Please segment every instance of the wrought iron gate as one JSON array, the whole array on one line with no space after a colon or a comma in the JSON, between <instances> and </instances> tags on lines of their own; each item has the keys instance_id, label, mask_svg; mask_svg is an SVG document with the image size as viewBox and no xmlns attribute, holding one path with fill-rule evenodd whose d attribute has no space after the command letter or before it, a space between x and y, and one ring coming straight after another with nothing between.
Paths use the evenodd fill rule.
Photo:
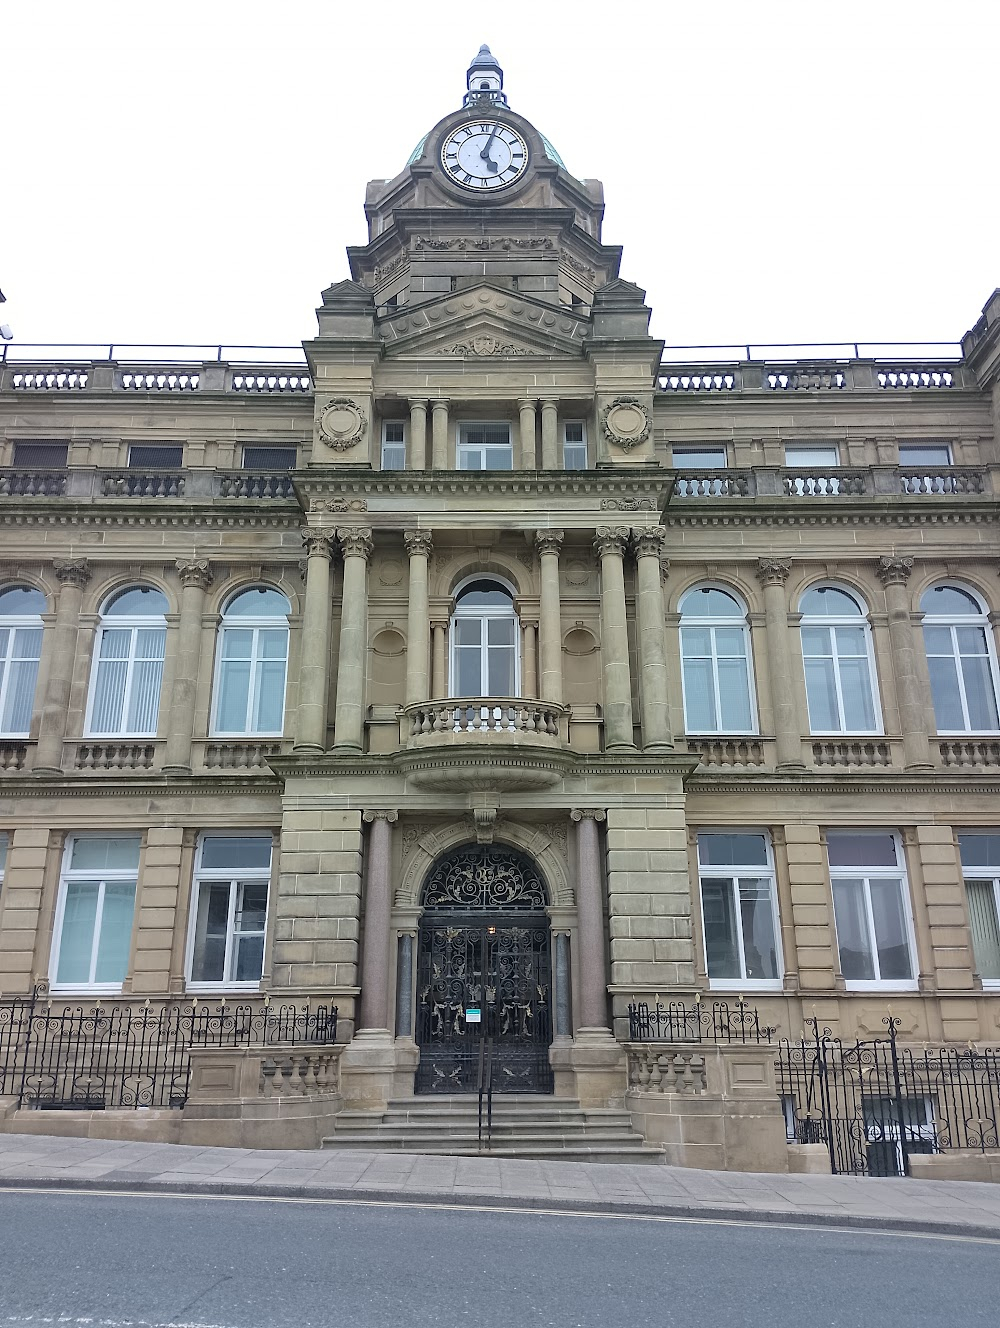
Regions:
<instances>
[{"instance_id":1,"label":"wrought iron gate","mask_svg":"<svg viewBox=\"0 0 1000 1328\"><path fill-rule=\"evenodd\" d=\"M424 893L425 912L420 927L417 974L417 1038L421 1054L416 1080L417 1092L475 1092L481 1039L493 1038L494 1092L552 1092L552 1075L547 1052L551 1041L551 975L549 919L544 912L544 888L529 860L510 848L466 845L437 864Z\"/></svg>"}]
</instances>

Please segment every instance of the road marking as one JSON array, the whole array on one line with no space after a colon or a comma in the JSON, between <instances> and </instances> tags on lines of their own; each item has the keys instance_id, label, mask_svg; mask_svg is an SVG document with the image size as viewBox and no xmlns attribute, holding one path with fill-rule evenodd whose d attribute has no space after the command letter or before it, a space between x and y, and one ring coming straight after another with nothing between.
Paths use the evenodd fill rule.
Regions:
<instances>
[{"instance_id":1,"label":"road marking","mask_svg":"<svg viewBox=\"0 0 1000 1328\"><path fill-rule=\"evenodd\" d=\"M61 1314L57 1316L30 1315L22 1316L8 1316L0 1322L7 1324L44 1324L65 1325L71 1328L75 1325L90 1328L234 1328L234 1325L225 1325L173 1320L168 1323L154 1323L144 1320L140 1321L86 1317L76 1317Z\"/></svg>"},{"instance_id":2,"label":"road marking","mask_svg":"<svg viewBox=\"0 0 1000 1328\"><path fill-rule=\"evenodd\" d=\"M62 1196L184 1200L206 1200L214 1202L253 1203L411 1209L429 1211L564 1217L592 1220L719 1226L761 1230L818 1231L923 1240L994 1245L1000 1245L1000 1235L990 1236L910 1231L791 1220L780 1221L656 1214L599 1212L579 1210L440 1202L297 1196L274 1196L255 1194L181 1193L174 1192L55 1188L36 1186L0 1186L0 1194L50 1194ZM166 1328L226 1328L219 1325L170 1324ZM37 1322L88 1322L84 1320L37 1320ZM92 1321L101 1328L105 1321ZM121 1328L134 1328L128 1323Z\"/></svg>"}]
</instances>

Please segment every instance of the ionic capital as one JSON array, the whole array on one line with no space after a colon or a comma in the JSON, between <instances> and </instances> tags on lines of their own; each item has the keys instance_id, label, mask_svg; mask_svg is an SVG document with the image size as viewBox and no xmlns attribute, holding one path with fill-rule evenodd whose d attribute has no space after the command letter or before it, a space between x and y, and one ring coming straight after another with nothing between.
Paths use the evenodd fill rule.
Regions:
<instances>
[{"instance_id":1,"label":"ionic capital","mask_svg":"<svg viewBox=\"0 0 1000 1328\"><path fill-rule=\"evenodd\" d=\"M877 573L883 585L897 584L905 585L910 577L914 564L914 559L909 557L883 555L878 559L877 568Z\"/></svg>"},{"instance_id":2,"label":"ionic capital","mask_svg":"<svg viewBox=\"0 0 1000 1328\"><path fill-rule=\"evenodd\" d=\"M577 823L585 819L590 819L596 822L602 822L606 820L606 810L599 808L576 808L571 810L570 814L571 820Z\"/></svg>"},{"instance_id":3,"label":"ionic capital","mask_svg":"<svg viewBox=\"0 0 1000 1328\"><path fill-rule=\"evenodd\" d=\"M790 573L791 561L787 559L782 559L762 557L757 559L756 576L759 582L763 587L772 586L784 586Z\"/></svg>"},{"instance_id":4,"label":"ionic capital","mask_svg":"<svg viewBox=\"0 0 1000 1328\"><path fill-rule=\"evenodd\" d=\"M666 532L662 527L652 526L632 528L632 540L636 558L649 557L655 557L659 562L666 538Z\"/></svg>"},{"instance_id":5,"label":"ionic capital","mask_svg":"<svg viewBox=\"0 0 1000 1328\"><path fill-rule=\"evenodd\" d=\"M330 560L333 554L333 537L331 532L325 532L308 528L301 528L301 535L307 558L308 559L316 557Z\"/></svg>"},{"instance_id":6,"label":"ionic capital","mask_svg":"<svg viewBox=\"0 0 1000 1328\"><path fill-rule=\"evenodd\" d=\"M442 410L447 411L449 407L449 399L445 398L435 398L430 400L431 409L436 412Z\"/></svg>"},{"instance_id":7,"label":"ionic capital","mask_svg":"<svg viewBox=\"0 0 1000 1328\"><path fill-rule=\"evenodd\" d=\"M622 555L630 537L630 528L623 526L598 526L595 531L594 547L600 557L613 554Z\"/></svg>"},{"instance_id":8,"label":"ionic capital","mask_svg":"<svg viewBox=\"0 0 1000 1328\"><path fill-rule=\"evenodd\" d=\"M204 559L186 561L182 559L176 561L176 569L183 588L190 588L207 589L214 579L213 572L209 561Z\"/></svg>"},{"instance_id":9,"label":"ionic capital","mask_svg":"<svg viewBox=\"0 0 1000 1328\"><path fill-rule=\"evenodd\" d=\"M565 538L565 532L561 530L546 529L536 531L534 535L534 543L540 555L551 554L558 555Z\"/></svg>"},{"instance_id":10,"label":"ionic capital","mask_svg":"<svg viewBox=\"0 0 1000 1328\"><path fill-rule=\"evenodd\" d=\"M373 532L371 527L338 527L336 533L345 558L358 557L367 561L373 549Z\"/></svg>"},{"instance_id":11,"label":"ionic capital","mask_svg":"<svg viewBox=\"0 0 1000 1328\"><path fill-rule=\"evenodd\" d=\"M61 585L70 585L82 589L89 582L91 575L89 563L86 559L55 559L52 564L57 579Z\"/></svg>"},{"instance_id":12,"label":"ionic capital","mask_svg":"<svg viewBox=\"0 0 1000 1328\"><path fill-rule=\"evenodd\" d=\"M410 410L421 410L426 411L428 407L428 400L423 398L407 398L407 404Z\"/></svg>"},{"instance_id":13,"label":"ionic capital","mask_svg":"<svg viewBox=\"0 0 1000 1328\"><path fill-rule=\"evenodd\" d=\"M403 536L404 544L408 554L411 558L418 556L429 557L433 551L433 539L431 531L421 530L410 530L405 532Z\"/></svg>"},{"instance_id":14,"label":"ionic capital","mask_svg":"<svg viewBox=\"0 0 1000 1328\"><path fill-rule=\"evenodd\" d=\"M398 819L398 811L387 809L374 809L363 812L363 821L366 823L371 823L377 820L383 820L389 823L395 823Z\"/></svg>"}]
</instances>

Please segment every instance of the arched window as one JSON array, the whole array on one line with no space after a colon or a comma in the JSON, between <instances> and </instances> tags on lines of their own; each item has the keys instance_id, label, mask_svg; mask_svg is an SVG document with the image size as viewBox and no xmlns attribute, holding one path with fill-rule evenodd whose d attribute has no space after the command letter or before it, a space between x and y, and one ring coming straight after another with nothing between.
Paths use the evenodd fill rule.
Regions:
<instances>
[{"instance_id":1,"label":"arched window","mask_svg":"<svg viewBox=\"0 0 1000 1328\"><path fill-rule=\"evenodd\" d=\"M167 600L159 590L146 586L135 586L117 593L103 606L97 640L91 682L86 730L89 736L155 737L156 733L165 648Z\"/></svg>"},{"instance_id":2,"label":"arched window","mask_svg":"<svg viewBox=\"0 0 1000 1328\"><path fill-rule=\"evenodd\" d=\"M291 609L288 599L276 589L261 586L242 591L230 601L223 614L217 653L213 734L222 736L256 734L280 737L283 727L289 632L287 619Z\"/></svg>"},{"instance_id":3,"label":"arched window","mask_svg":"<svg viewBox=\"0 0 1000 1328\"><path fill-rule=\"evenodd\" d=\"M686 732L693 734L743 734L756 732L756 724L748 627L745 608L733 594L718 588L706 586L690 589L680 602L682 674Z\"/></svg>"},{"instance_id":4,"label":"arched window","mask_svg":"<svg viewBox=\"0 0 1000 1328\"><path fill-rule=\"evenodd\" d=\"M808 589L800 600L801 636L810 730L814 734L850 733L856 734L881 732L880 713L876 697L873 647L866 607L852 594L836 586L822 585Z\"/></svg>"},{"instance_id":5,"label":"arched window","mask_svg":"<svg viewBox=\"0 0 1000 1328\"><path fill-rule=\"evenodd\" d=\"M920 606L923 613L923 631L937 729L939 733L966 732L996 732L1000 727L997 698L998 686L997 664L987 613L982 603L969 589L951 584L941 584L929 588L922 596Z\"/></svg>"},{"instance_id":6,"label":"arched window","mask_svg":"<svg viewBox=\"0 0 1000 1328\"><path fill-rule=\"evenodd\" d=\"M516 697L520 685L518 639L518 622L514 607L512 590L499 581L491 579L475 579L459 589L456 595L451 627L450 695L461 697Z\"/></svg>"},{"instance_id":7,"label":"arched window","mask_svg":"<svg viewBox=\"0 0 1000 1328\"><path fill-rule=\"evenodd\" d=\"M37 676L41 652L42 628L41 615L47 607L45 597L40 591L24 586L12 586L0 592L0 737L25 737L29 734Z\"/></svg>"}]
</instances>

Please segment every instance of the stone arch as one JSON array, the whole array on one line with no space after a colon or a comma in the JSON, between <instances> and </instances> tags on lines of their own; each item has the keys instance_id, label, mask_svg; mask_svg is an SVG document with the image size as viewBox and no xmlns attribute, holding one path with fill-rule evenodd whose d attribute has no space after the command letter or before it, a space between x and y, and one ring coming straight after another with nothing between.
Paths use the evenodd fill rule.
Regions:
<instances>
[{"instance_id":1,"label":"stone arch","mask_svg":"<svg viewBox=\"0 0 1000 1328\"><path fill-rule=\"evenodd\" d=\"M435 569L431 593L441 598L452 599L456 589L462 582L479 577L497 576L512 585L516 597L537 593L530 573L518 559L503 552L490 550L487 556L470 556L469 550L458 552Z\"/></svg>"},{"instance_id":2,"label":"stone arch","mask_svg":"<svg viewBox=\"0 0 1000 1328\"><path fill-rule=\"evenodd\" d=\"M370 673L370 692L369 699L372 704L398 704L405 691L406 659L407 646L402 634L394 628L383 628L376 633L370 647L372 659Z\"/></svg>"},{"instance_id":3,"label":"stone arch","mask_svg":"<svg viewBox=\"0 0 1000 1328\"><path fill-rule=\"evenodd\" d=\"M496 910L540 911L551 903L551 894L544 875L533 857L521 849L505 843L480 844L466 839L435 859L421 886L420 901L425 910L436 907L481 909L485 912ZM470 862L476 863L476 876L470 876L460 869ZM485 878L478 873L483 866L488 869Z\"/></svg>"},{"instance_id":4,"label":"stone arch","mask_svg":"<svg viewBox=\"0 0 1000 1328\"><path fill-rule=\"evenodd\" d=\"M503 820L497 824L494 842L518 849L534 861L547 887L550 906L574 906L575 900L564 849L543 826L520 825ZM421 908L423 886L435 863L448 852L476 839L468 823L459 822L428 830L421 834L404 862L395 900L396 906L402 908Z\"/></svg>"},{"instance_id":5,"label":"stone arch","mask_svg":"<svg viewBox=\"0 0 1000 1328\"><path fill-rule=\"evenodd\" d=\"M133 588L147 587L158 591L163 595L167 603L167 614L175 614L178 610L176 597L162 576L148 573L144 568L139 574L130 574L122 572L103 578L95 577L90 586L87 596L90 606L88 611L99 617L107 606L119 594Z\"/></svg>"},{"instance_id":6,"label":"stone arch","mask_svg":"<svg viewBox=\"0 0 1000 1328\"><path fill-rule=\"evenodd\" d=\"M584 626L576 626L567 632L563 640L563 666L564 700L569 705L592 705L601 690L599 644L593 632Z\"/></svg>"},{"instance_id":7,"label":"stone arch","mask_svg":"<svg viewBox=\"0 0 1000 1328\"><path fill-rule=\"evenodd\" d=\"M733 596L744 604L748 616L759 611L761 607L755 588L732 568L728 568L721 574L708 575L703 571L693 571L681 580L679 576L675 584L672 576L669 583L670 591L668 614L680 618L680 603L689 591L702 586L715 588Z\"/></svg>"}]
</instances>

